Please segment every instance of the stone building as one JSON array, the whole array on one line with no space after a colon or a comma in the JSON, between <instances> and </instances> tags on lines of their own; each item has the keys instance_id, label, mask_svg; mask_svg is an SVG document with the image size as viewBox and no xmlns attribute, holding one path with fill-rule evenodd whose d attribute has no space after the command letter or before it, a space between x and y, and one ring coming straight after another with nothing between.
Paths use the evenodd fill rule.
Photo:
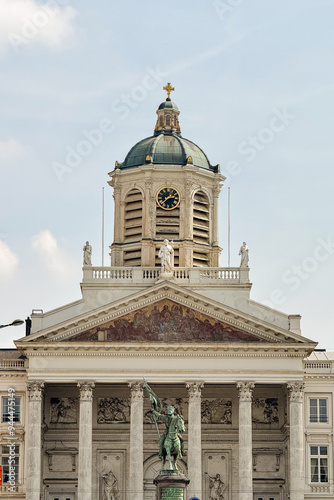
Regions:
<instances>
[{"instance_id":1,"label":"stone building","mask_svg":"<svg viewBox=\"0 0 334 500\"><path fill-rule=\"evenodd\" d=\"M135 145L109 175L115 202L115 228L110 267L91 266L89 243L86 251L80 300L48 312L33 314L31 333L16 342L17 350L0 350L1 450L4 479L0 498L38 500L147 500L156 498L153 480L162 466L158 455L159 441L143 382L144 376L165 407L172 404L184 418L187 430L184 435L186 453L180 466L190 480L188 497L196 496L203 500L292 500L333 498L333 358L327 353L313 352L317 344L301 335L299 315L287 315L251 300L247 246L243 246L240 268L219 268L218 217L218 196L224 178L199 147L181 135L178 107L168 97L158 108L154 134ZM159 251L167 238L171 244L169 268L162 269Z\"/></svg>"}]
</instances>

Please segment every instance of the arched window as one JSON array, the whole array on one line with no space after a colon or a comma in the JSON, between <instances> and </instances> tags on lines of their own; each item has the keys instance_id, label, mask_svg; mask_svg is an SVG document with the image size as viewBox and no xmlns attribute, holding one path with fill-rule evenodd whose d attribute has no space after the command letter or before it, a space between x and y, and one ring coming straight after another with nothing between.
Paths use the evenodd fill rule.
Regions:
<instances>
[{"instance_id":1,"label":"arched window","mask_svg":"<svg viewBox=\"0 0 334 500\"><path fill-rule=\"evenodd\" d=\"M166 115L166 126L169 127L171 126L171 117L170 115Z\"/></svg>"}]
</instances>

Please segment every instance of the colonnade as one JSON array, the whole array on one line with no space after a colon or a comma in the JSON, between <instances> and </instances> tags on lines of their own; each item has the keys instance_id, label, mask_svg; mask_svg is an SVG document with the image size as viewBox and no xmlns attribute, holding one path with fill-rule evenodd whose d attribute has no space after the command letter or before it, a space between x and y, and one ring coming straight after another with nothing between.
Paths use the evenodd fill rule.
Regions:
<instances>
[{"instance_id":1,"label":"colonnade","mask_svg":"<svg viewBox=\"0 0 334 500\"><path fill-rule=\"evenodd\" d=\"M27 499L32 500L40 500L42 480L42 407L44 382L30 380L27 384L28 394L27 461L26 481ZM78 491L78 500L93 500L92 485L92 455L93 451L92 436L92 413L93 391L96 384L92 381L81 381L77 383L80 395L79 428ZM290 500L302 500L304 496L304 446L303 423L303 396L304 384L300 382L287 383L290 399L290 476L289 480L290 490ZM236 385L239 392L239 500L253 500L252 455L252 399L254 382L240 381ZM144 500L143 486L143 414L144 384L140 380L129 383L131 395L129 478L129 493L132 500ZM186 386L188 390L189 401L188 414L188 457L189 497L197 496L202 499L201 400L202 382L187 382Z\"/></svg>"}]
</instances>

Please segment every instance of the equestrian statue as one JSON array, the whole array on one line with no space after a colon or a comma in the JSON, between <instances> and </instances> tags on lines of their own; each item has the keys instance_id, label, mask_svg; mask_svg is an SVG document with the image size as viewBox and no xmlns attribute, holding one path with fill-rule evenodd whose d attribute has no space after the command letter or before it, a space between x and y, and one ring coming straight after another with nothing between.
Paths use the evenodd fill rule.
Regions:
<instances>
[{"instance_id":1,"label":"equestrian statue","mask_svg":"<svg viewBox=\"0 0 334 500\"><path fill-rule=\"evenodd\" d=\"M159 458L161 458L163 462L162 470L167 470L172 471L179 472L177 465L177 460L181 458L184 454L184 441L181 434L185 431L185 427L183 418L180 414L175 414L175 410L174 406L167 406L167 415L161 413L162 409L162 404L160 400L145 381L145 386L148 393L151 405L151 408L159 437ZM157 420L164 422L166 427L165 431L160 437ZM168 468L166 469L166 459L168 459Z\"/></svg>"}]
</instances>

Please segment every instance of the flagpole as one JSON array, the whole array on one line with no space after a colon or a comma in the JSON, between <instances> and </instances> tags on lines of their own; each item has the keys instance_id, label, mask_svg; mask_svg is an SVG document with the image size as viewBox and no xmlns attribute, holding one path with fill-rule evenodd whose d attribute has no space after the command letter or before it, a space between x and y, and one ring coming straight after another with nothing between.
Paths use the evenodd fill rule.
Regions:
<instances>
[{"instance_id":1,"label":"flagpole","mask_svg":"<svg viewBox=\"0 0 334 500\"><path fill-rule=\"evenodd\" d=\"M104 187L102 187L102 267L104 267Z\"/></svg>"},{"instance_id":2,"label":"flagpole","mask_svg":"<svg viewBox=\"0 0 334 500\"><path fill-rule=\"evenodd\" d=\"M230 187L228 187L228 267L230 267L230 231Z\"/></svg>"}]
</instances>

